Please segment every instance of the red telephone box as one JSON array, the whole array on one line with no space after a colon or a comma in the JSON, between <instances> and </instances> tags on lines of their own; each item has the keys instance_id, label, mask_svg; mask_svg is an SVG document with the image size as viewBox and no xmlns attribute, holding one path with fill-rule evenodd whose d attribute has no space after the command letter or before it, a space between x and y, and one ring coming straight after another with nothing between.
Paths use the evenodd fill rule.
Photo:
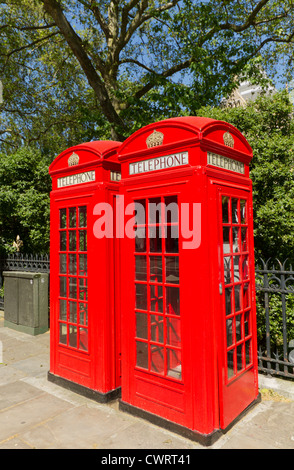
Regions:
<instances>
[{"instance_id":1,"label":"red telephone box","mask_svg":"<svg viewBox=\"0 0 294 470\"><path fill-rule=\"evenodd\" d=\"M49 169L52 180L51 205L50 288L50 327L51 343L49 380L82 393L103 402L116 397L120 389L120 333L118 307L115 303L115 273L117 253L113 238L97 237L94 232L97 204L106 203L112 208L119 191L120 165L117 159L117 150L121 144L117 142L105 141L94 141L72 147L64 151L54 160Z\"/></svg>"},{"instance_id":2,"label":"red telephone box","mask_svg":"<svg viewBox=\"0 0 294 470\"><path fill-rule=\"evenodd\" d=\"M136 414L209 445L245 410L259 399L257 378L256 327L252 205L252 185L249 176L249 163L252 158L252 150L244 137L237 129L225 122L199 117L184 117L165 120L145 127L134 133L123 143L118 152L122 172L121 194L124 198L127 233L121 240L121 283L122 365L122 390L120 409Z\"/></svg>"}]
</instances>

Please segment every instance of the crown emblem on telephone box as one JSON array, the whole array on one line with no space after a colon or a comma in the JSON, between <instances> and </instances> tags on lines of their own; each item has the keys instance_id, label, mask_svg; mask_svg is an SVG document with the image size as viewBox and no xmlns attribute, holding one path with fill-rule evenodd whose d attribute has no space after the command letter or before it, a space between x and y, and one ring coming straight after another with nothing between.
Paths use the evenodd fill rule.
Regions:
<instances>
[{"instance_id":1,"label":"crown emblem on telephone box","mask_svg":"<svg viewBox=\"0 0 294 470\"><path fill-rule=\"evenodd\" d=\"M68 165L71 166L77 165L79 162L79 156L75 153L73 152L69 158L68 161Z\"/></svg>"},{"instance_id":2,"label":"crown emblem on telephone box","mask_svg":"<svg viewBox=\"0 0 294 470\"><path fill-rule=\"evenodd\" d=\"M225 132L223 136L223 138L225 145L226 145L233 148L234 146L234 141L233 137L229 132Z\"/></svg>"},{"instance_id":3,"label":"crown emblem on telephone box","mask_svg":"<svg viewBox=\"0 0 294 470\"><path fill-rule=\"evenodd\" d=\"M153 133L148 136L146 140L147 147L150 148L157 146L162 145L164 136L164 134L155 130L154 129Z\"/></svg>"}]
</instances>

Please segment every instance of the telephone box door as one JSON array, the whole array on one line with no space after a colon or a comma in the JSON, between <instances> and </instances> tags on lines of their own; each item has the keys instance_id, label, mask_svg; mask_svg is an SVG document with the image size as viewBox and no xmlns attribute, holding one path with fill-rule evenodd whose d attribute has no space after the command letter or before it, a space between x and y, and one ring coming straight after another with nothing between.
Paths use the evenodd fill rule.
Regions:
<instances>
[{"instance_id":1,"label":"telephone box door","mask_svg":"<svg viewBox=\"0 0 294 470\"><path fill-rule=\"evenodd\" d=\"M219 331L221 332L219 344L220 413L220 426L224 429L258 396L255 373L256 369L255 297L254 260L251 194L249 190L240 190L223 186L217 186L217 193L218 211L219 267L220 317Z\"/></svg>"}]
</instances>

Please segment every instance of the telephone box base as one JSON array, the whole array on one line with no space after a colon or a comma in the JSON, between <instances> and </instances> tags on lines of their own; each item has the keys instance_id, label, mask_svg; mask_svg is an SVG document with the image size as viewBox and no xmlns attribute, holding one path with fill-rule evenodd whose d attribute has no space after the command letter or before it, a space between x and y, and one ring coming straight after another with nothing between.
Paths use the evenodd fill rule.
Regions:
<instances>
[{"instance_id":1,"label":"telephone box base","mask_svg":"<svg viewBox=\"0 0 294 470\"><path fill-rule=\"evenodd\" d=\"M59 376L54 375L49 371L47 377L49 381L69 390L75 393L77 393L87 398L91 399L100 403L107 403L120 397L121 393L121 388L119 387L106 393L104 393L94 390L71 381Z\"/></svg>"},{"instance_id":2,"label":"telephone box base","mask_svg":"<svg viewBox=\"0 0 294 470\"><path fill-rule=\"evenodd\" d=\"M215 429L212 433L208 434L202 434L196 431L190 429L149 412L146 411L124 402L119 398L119 409L124 412L127 412L137 417L145 419L150 422L167 430L173 432L207 447L212 445L223 435L227 432L239 421L246 415L248 411L252 409L256 404L260 403L261 399L260 393L255 400L225 429Z\"/></svg>"}]
</instances>

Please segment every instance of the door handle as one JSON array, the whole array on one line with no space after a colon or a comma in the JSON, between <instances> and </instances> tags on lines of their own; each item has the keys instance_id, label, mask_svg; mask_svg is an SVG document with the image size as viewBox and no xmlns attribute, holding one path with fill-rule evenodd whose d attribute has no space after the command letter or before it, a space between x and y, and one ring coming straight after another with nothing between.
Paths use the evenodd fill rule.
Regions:
<instances>
[{"instance_id":1,"label":"door handle","mask_svg":"<svg viewBox=\"0 0 294 470\"><path fill-rule=\"evenodd\" d=\"M223 294L223 288L222 283L219 283L219 293L222 294Z\"/></svg>"}]
</instances>

